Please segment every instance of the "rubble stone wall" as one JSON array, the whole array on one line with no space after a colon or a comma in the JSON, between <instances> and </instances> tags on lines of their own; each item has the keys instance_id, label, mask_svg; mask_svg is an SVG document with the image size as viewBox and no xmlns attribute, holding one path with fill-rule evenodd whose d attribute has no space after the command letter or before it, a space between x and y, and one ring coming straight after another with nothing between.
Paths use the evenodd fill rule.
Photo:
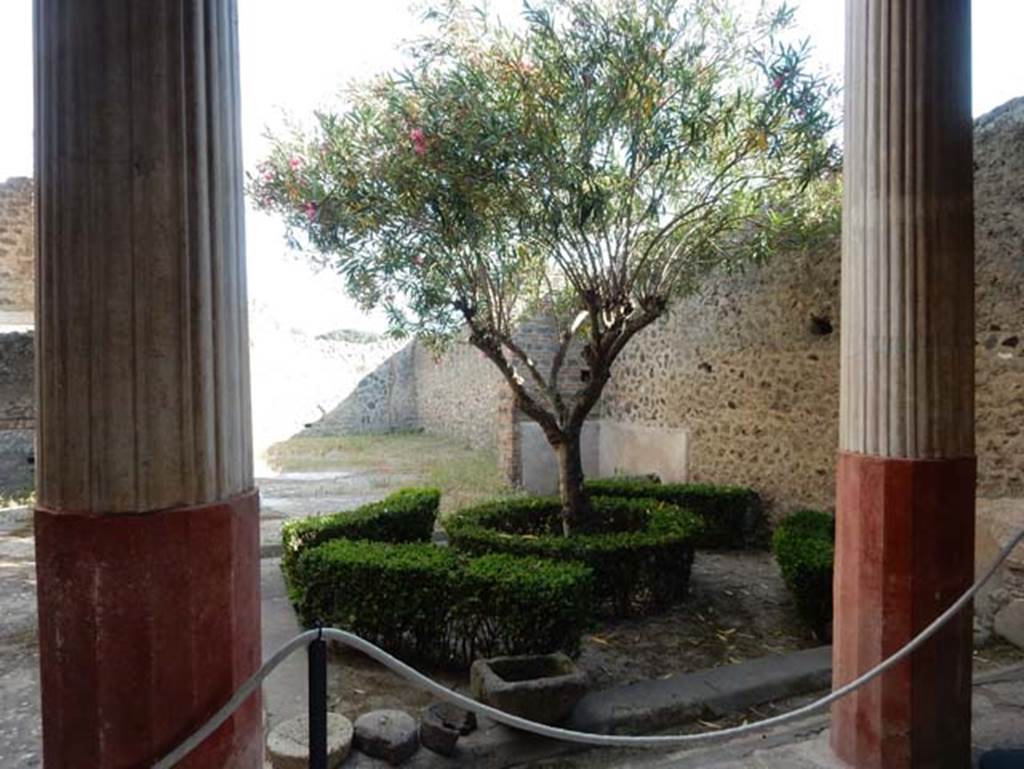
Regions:
<instances>
[{"instance_id":1,"label":"rubble stone wall","mask_svg":"<svg viewBox=\"0 0 1024 769\"><path fill-rule=\"evenodd\" d=\"M32 179L16 177L0 183L0 312L15 312L32 313L34 302L34 187Z\"/></svg>"}]
</instances>

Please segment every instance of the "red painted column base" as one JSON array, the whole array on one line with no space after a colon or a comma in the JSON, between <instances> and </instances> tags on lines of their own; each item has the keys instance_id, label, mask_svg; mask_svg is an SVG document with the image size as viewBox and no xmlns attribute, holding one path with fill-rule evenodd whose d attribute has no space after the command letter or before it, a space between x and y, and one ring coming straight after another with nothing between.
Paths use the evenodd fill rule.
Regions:
<instances>
[{"instance_id":1,"label":"red painted column base","mask_svg":"<svg viewBox=\"0 0 1024 769\"><path fill-rule=\"evenodd\" d=\"M38 509L35 514L44 764L47 769L147 767L178 744L229 699L233 691L260 666L259 502L256 491L226 501L205 506L134 514L84 514ZM256 694L179 767L256 769L262 766L262 711Z\"/></svg>"},{"instance_id":2,"label":"red painted column base","mask_svg":"<svg viewBox=\"0 0 1024 769\"><path fill-rule=\"evenodd\" d=\"M841 453L838 460L833 677L835 686L845 684L895 652L951 604L973 581L975 481L975 459L909 460ZM880 678L832 706L831 743L837 756L857 769L960 769L970 766L972 615L968 608L909 658Z\"/></svg>"}]
</instances>

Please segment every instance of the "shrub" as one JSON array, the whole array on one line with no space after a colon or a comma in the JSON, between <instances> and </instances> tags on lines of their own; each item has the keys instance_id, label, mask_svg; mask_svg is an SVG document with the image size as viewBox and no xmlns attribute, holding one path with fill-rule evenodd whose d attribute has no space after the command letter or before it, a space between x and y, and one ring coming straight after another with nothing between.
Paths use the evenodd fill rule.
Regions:
<instances>
[{"instance_id":1,"label":"shrub","mask_svg":"<svg viewBox=\"0 0 1024 769\"><path fill-rule=\"evenodd\" d=\"M286 522L282 528L282 569L291 588L295 564L303 551L329 541L341 538L396 543L430 541L440 501L440 491L430 488L407 488L394 493L382 500L353 510L324 516L315 516Z\"/></svg>"},{"instance_id":2,"label":"shrub","mask_svg":"<svg viewBox=\"0 0 1024 769\"><path fill-rule=\"evenodd\" d=\"M595 530L565 536L561 535L560 504L558 499L527 497L495 501L457 512L445 524L452 546L470 554L502 553L584 563L593 570L597 598L603 609L617 617L661 609L685 597L692 565L695 538L703 525L696 515L673 505L648 499L593 498Z\"/></svg>"},{"instance_id":3,"label":"shrub","mask_svg":"<svg viewBox=\"0 0 1024 769\"><path fill-rule=\"evenodd\" d=\"M423 662L465 666L478 656L543 653L558 650L578 654L580 638L594 616L593 581L591 571L582 565L500 555L469 558L450 549L427 543L397 544L337 539L306 550L298 557L294 571L296 607L303 622L308 625L318 621L345 628L397 655Z\"/></svg>"},{"instance_id":4,"label":"shrub","mask_svg":"<svg viewBox=\"0 0 1024 769\"><path fill-rule=\"evenodd\" d=\"M829 513L813 510L799 510L782 519L776 527L773 536L773 549L785 582L794 595L800 615L819 639L830 641L833 599L834 519Z\"/></svg>"},{"instance_id":5,"label":"shrub","mask_svg":"<svg viewBox=\"0 0 1024 769\"><path fill-rule=\"evenodd\" d=\"M593 571L586 566L573 562L560 563L546 559L494 553L467 560L458 587L460 599L456 607L459 614L460 637L472 639L480 656L547 653L558 650L574 656L579 652L580 637L593 623L596 612ZM467 660L475 658L472 650L462 649L459 658Z\"/></svg>"},{"instance_id":6,"label":"shrub","mask_svg":"<svg viewBox=\"0 0 1024 769\"><path fill-rule=\"evenodd\" d=\"M767 524L760 498L753 490L742 487L705 484L663 484L654 479L642 477L614 477L587 481L584 487L592 497L609 497L655 499L694 511L704 520L704 528L696 543L699 549L732 549L748 547L766 547L768 543Z\"/></svg>"},{"instance_id":7,"label":"shrub","mask_svg":"<svg viewBox=\"0 0 1024 769\"><path fill-rule=\"evenodd\" d=\"M300 620L307 626L321 622L348 630L391 651L409 654L417 658L427 657L432 645L445 645L453 587L459 567L459 559L454 553L429 543L391 543L336 539L302 551L294 566L292 595Z\"/></svg>"}]
</instances>

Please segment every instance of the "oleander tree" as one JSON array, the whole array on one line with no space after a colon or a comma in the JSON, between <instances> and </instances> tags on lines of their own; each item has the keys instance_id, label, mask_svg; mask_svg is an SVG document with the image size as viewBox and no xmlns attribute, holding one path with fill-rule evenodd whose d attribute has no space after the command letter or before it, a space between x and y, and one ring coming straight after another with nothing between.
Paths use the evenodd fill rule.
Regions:
<instances>
[{"instance_id":1,"label":"oleander tree","mask_svg":"<svg viewBox=\"0 0 1024 769\"><path fill-rule=\"evenodd\" d=\"M284 217L293 243L343 276L349 294L366 307L384 307L393 333L418 336L440 349L460 332L501 371L524 413L539 424L558 457L564 532L584 530L594 522L583 487L580 437L584 421L598 402L617 357L637 334L667 313L674 300L694 293L715 270L731 270L805 244L836 225L838 156L830 107L836 87L808 70L808 45L783 42L794 12L784 5L744 14L723 0L556 0L524 4L521 24L505 25L487 12L454 0L429 10L433 33L409 46L409 67L350 87L336 110L316 112L311 127L273 137L272 150L248 182L257 205ZM514 331L524 315L547 313L558 326L559 350L543 366L515 341ZM578 349L590 371L586 382L562 382L569 349Z\"/></svg>"}]
</instances>

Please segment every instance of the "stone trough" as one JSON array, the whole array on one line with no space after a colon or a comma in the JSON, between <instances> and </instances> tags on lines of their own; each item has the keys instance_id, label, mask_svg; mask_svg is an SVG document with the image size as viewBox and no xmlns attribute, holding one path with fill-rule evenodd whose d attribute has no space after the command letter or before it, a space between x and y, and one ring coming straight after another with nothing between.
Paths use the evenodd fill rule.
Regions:
<instances>
[{"instance_id":1,"label":"stone trough","mask_svg":"<svg viewBox=\"0 0 1024 769\"><path fill-rule=\"evenodd\" d=\"M477 700L512 714L543 723L554 724L566 719L587 689L587 678L566 654L560 653L496 658L475 661L471 668L471 692Z\"/></svg>"}]
</instances>

